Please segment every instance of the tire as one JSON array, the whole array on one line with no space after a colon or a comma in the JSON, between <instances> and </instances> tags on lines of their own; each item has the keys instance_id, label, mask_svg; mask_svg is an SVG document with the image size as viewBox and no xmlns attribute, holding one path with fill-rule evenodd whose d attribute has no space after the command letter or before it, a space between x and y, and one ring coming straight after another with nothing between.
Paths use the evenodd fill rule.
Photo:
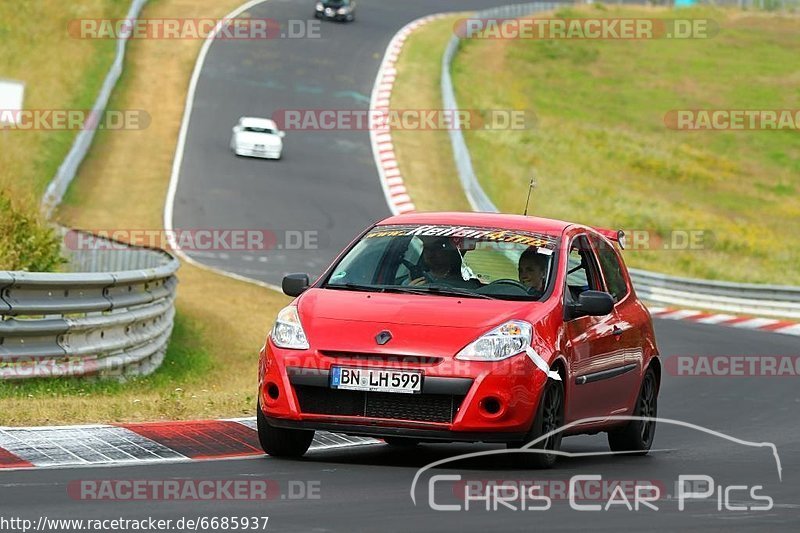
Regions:
<instances>
[{"instance_id":1,"label":"tire","mask_svg":"<svg viewBox=\"0 0 800 533\"><path fill-rule=\"evenodd\" d=\"M383 440L390 446L394 448L411 448L415 447L419 445L420 441L416 439L403 437L385 437Z\"/></svg>"},{"instance_id":2,"label":"tire","mask_svg":"<svg viewBox=\"0 0 800 533\"><path fill-rule=\"evenodd\" d=\"M257 409L257 426L259 441L262 448L266 454L276 457L285 457L294 458L301 457L307 451L310 446L314 436L314 430L301 430L280 428L270 425L267 421L263 413L259 402Z\"/></svg>"},{"instance_id":3,"label":"tire","mask_svg":"<svg viewBox=\"0 0 800 533\"><path fill-rule=\"evenodd\" d=\"M541 397L535 418L530 431L523 442L515 442L506 444L509 449L520 448L540 436L562 427L564 422L564 389L562 381L548 379L547 383ZM554 466L558 458L558 454L544 453L526 453L520 453L520 461L524 467L539 469L548 469ZM559 452L563 435L559 432L536 444L532 448Z\"/></svg>"},{"instance_id":4,"label":"tire","mask_svg":"<svg viewBox=\"0 0 800 533\"><path fill-rule=\"evenodd\" d=\"M632 452L628 454L642 456L648 453L653 443L657 421L632 420L623 428L608 432L608 441L611 450L615 452ZM658 387L655 374L649 367L644 376L634 412L634 416L655 418L657 414L657 401Z\"/></svg>"}]
</instances>

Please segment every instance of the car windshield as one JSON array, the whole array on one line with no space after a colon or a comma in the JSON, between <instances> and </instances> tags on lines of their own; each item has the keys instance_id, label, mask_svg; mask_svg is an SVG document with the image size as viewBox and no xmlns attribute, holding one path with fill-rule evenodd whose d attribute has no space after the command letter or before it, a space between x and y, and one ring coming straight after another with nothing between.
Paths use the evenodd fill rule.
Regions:
<instances>
[{"instance_id":1,"label":"car windshield","mask_svg":"<svg viewBox=\"0 0 800 533\"><path fill-rule=\"evenodd\" d=\"M261 133L270 134L276 134L276 131L270 128L263 128L250 126L246 126L242 128L242 131L247 132Z\"/></svg>"},{"instance_id":2,"label":"car windshield","mask_svg":"<svg viewBox=\"0 0 800 533\"><path fill-rule=\"evenodd\" d=\"M465 297L536 301L543 299L553 281L553 268L558 239L545 234L495 228L439 225L387 225L373 227L346 254L334 267L323 286L329 289L380 292L395 292Z\"/></svg>"},{"instance_id":3,"label":"car windshield","mask_svg":"<svg viewBox=\"0 0 800 533\"><path fill-rule=\"evenodd\" d=\"M323 4L330 7L336 7L347 6L350 4L350 0L327 0L323 2Z\"/></svg>"}]
</instances>

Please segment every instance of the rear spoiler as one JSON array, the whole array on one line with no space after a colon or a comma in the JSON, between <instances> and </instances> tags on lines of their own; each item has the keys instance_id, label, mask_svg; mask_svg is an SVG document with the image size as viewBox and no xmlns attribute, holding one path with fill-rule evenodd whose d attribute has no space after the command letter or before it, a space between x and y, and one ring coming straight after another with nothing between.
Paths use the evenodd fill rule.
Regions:
<instances>
[{"instance_id":1,"label":"rear spoiler","mask_svg":"<svg viewBox=\"0 0 800 533\"><path fill-rule=\"evenodd\" d=\"M625 238L625 234L623 230L615 230L597 227L593 227L593 229L602 235L610 240L619 244L620 248L625 249L626 240Z\"/></svg>"}]
</instances>

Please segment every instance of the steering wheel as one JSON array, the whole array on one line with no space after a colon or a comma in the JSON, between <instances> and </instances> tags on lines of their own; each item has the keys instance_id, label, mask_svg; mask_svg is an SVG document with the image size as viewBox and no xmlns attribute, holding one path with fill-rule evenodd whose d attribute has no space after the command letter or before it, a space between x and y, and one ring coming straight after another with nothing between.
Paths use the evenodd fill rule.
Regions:
<instances>
[{"instance_id":1,"label":"steering wheel","mask_svg":"<svg viewBox=\"0 0 800 533\"><path fill-rule=\"evenodd\" d=\"M516 280L508 278L504 278L502 279L498 279L491 282L486 286L499 285L511 285L515 287L519 288L527 292L528 291L528 287Z\"/></svg>"},{"instance_id":2,"label":"steering wheel","mask_svg":"<svg viewBox=\"0 0 800 533\"><path fill-rule=\"evenodd\" d=\"M426 277L423 268L418 265L413 264L412 262L406 259L402 259L401 264L405 266L409 271L409 281L422 277Z\"/></svg>"},{"instance_id":3,"label":"steering wheel","mask_svg":"<svg viewBox=\"0 0 800 533\"><path fill-rule=\"evenodd\" d=\"M503 286L507 286L515 288L523 294L529 294L528 289L525 285L516 280L512 279L503 278L495 280L476 291L476 292L488 294L493 294L494 292L493 288L498 288Z\"/></svg>"}]
</instances>

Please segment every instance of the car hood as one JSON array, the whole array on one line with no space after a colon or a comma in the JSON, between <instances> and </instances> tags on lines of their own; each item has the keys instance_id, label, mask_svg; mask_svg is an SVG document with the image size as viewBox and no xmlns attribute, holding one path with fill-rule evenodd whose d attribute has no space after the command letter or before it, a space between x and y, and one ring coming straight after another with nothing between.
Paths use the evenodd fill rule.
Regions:
<instances>
[{"instance_id":1,"label":"car hood","mask_svg":"<svg viewBox=\"0 0 800 533\"><path fill-rule=\"evenodd\" d=\"M539 320L546 312L544 304L538 303L427 295L414 295L321 289L310 289L298 300L298 310L303 326L312 348L322 350L417 355L452 356L481 335L510 319ZM383 346L376 342L375 335L387 329L393 338Z\"/></svg>"},{"instance_id":2,"label":"car hood","mask_svg":"<svg viewBox=\"0 0 800 533\"><path fill-rule=\"evenodd\" d=\"M274 134L251 132L238 132L235 139L237 143L256 144L262 144L266 146L280 146L282 142L281 138Z\"/></svg>"}]
</instances>

